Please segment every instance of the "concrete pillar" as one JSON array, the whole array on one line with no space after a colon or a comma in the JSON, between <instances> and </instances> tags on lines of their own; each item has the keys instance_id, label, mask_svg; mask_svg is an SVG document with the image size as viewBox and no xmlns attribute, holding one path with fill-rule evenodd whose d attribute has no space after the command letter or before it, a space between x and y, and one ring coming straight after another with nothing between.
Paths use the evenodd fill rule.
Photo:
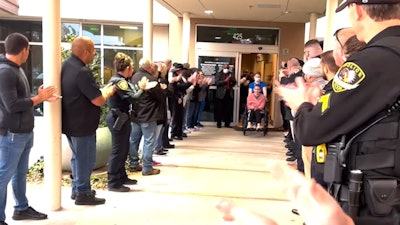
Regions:
<instances>
[{"instance_id":1,"label":"concrete pillar","mask_svg":"<svg viewBox=\"0 0 400 225\"><path fill-rule=\"evenodd\" d=\"M316 34L317 24L318 14L316 13L311 13L310 16L310 24L309 37L309 41L310 39L314 39L316 38Z\"/></svg>"},{"instance_id":2,"label":"concrete pillar","mask_svg":"<svg viewBox=\"0 0 400 225\"><path fill-rule=\"evenodd\" d=\"M191 26L190 17L189 13L183 13L182 32L182 58L181 62L184 63L189 62L189 56L190 38L190 28Z\"/></svg>"},{"instance_id":3,"label":"concrete pillar","mask_svg":"<svg viewBox=\"0 0 400 225\"><path fill-rule=\"evenodd\" d=\"M182 19L172 13L170 14L169 25L169 34L168 41L169 39L168 53L168 57L174 62L181 62L182 56Z\"/></svg>"},{"instance_id":4,"label":"concrete pillar","mask_svg":"<svg viewBox=\"0 0 400 225\"><path fill-rule=\"evenodd\" d=\"M143 56L144 58L148 58L152 60L153 56L153 0L148 0L146 1L147 11L147 16L148 17L144 18L143 25Z\"/></svg>"},{"instance_id":5,"label":"concrete pillar","mask_svg":"<svg viewBox=\"0 0 400 225\"><path fill-rule=\"evenodd\" d=\"M43 196L48 199L42 203L48 204L51 211L59 210L61 207L61 176L62 172L61 165L62 158L61 153L61 100L53 103L44 102L44 119L46 135L47 139L42 140L46 143L42 143L44 154L45 167L44 168L44 182L45 190ZM61 30L60 7L60 0L45 0L42 20L43 34L43 87L53 85L59 89L57 94L61 95Z\"/></svg>"},{"instance_id":6,"label":"concrete pillar","mask_svg":"<svg viewBox=\"0 0 400 225\"><path fill-rule=\"evenodd\" d=\"M338 5L338 0L327 0L326 5L326 30L323 49L325 51L332 50L333 48L333 34L334 30L333 29L333 25L335 13L335 11Z\"/></svg>"}]
</instances>

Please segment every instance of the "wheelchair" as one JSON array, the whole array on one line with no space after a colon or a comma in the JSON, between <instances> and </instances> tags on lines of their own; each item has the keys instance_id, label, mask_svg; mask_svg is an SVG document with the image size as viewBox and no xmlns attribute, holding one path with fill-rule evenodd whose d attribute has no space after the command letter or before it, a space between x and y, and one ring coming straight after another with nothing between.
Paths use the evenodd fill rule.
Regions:
<instances>
[{"instance_id":1,"label":"wheelchair","mask_svg":"<svg viewBox=\"0 0 400 225\"><path fill-rule=\"evenodd\" d=\"M246 136L246 132L249 131L263 132L263 136L265 136L268 132L268 123L269 121L268 112L265 108L263 111L261 111L262 120L261 118L261 124L263 124L263 125L262 129L248 128L247 126L250 119L251 111L252 110L248 110L247 107L246 107L242 116L243 125L242 126L243 135ZM256 122L252 121L250 121L254 124Z\"/></svg>"}]
</instances>

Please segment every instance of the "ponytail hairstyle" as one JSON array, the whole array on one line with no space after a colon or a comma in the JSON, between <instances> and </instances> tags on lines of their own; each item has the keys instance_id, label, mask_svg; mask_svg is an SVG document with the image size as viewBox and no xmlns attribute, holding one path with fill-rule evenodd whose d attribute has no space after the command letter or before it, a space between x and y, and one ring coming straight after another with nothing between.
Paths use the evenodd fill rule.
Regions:
<instances>
[{"instance_id":1,"label":"ponytail hairstyle","mask_svg":"<svg viewBox=\"0 0 400 225\"><path fill-rule=\"evenodd\" d=\"M130 56L126 55L125 53L119 52L115 55L114 60L114 66L116 71L119 72L124 71L127 67L131 66L133 70L133 61Z\"/></svg>"}]
</instances>

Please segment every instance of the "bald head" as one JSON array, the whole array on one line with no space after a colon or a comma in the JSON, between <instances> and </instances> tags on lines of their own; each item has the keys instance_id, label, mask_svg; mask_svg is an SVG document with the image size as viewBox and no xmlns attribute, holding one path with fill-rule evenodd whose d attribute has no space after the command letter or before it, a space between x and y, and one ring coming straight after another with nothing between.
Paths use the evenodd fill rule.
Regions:
<instances>
[{"instance_id":1,"label":"bald head","mask_svg":"<svg viewBox=\"0 0 400 225\"><path fill-rule=\"evenodd\" d=\"M81 59L84 63L88 64L92 62L95 54L94 43L90 38L81 36L76 38L75 38L72 44L71 48L72 54Z\"/></svg>"},{"instance_id":2,"label":"bald head","mask_svg":"<svg viewBox=\"0 0 400 225\"><path fill-rule=\"evenodd\" d=\"M311 39L305 43L304 50L304 60L306 61L312 58L314 58L318 56L323 52L320 42L316 39Z\"/></svg>"},{"instance_id":3,"label":"bald head","mask_svg":"<svg viewBox=\"0 0 400 225\"><path fill-rule=\"evenodd\" d=\"M140 58L139 65L140 68L145 70L151 74L153 74L153 72L152 61L148 58L142 58L141 60Z\"/></svg>"}]
</instances>

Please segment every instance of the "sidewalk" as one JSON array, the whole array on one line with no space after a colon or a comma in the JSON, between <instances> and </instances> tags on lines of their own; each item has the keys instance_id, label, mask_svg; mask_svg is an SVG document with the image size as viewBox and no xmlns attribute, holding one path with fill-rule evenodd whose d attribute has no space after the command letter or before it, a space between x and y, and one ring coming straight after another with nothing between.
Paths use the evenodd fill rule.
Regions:
<instances>
[{"instance_id":1,"label":"sidewalk","mask_svg":"<svg viewBox=\"0 0 400 225\"><path fill-rule=\"evenodd\" d=\"M97 190L98 196L106 198L106 204L98 206L76 206L70 198L70 187L62 187L62 209L58 211L47 211L48 204L45 200L46 193L41 185L33 184L28 185L28 199L34 208L49 215L49 219L41 221L15 221L11 219L14 201L12 197L12 189L9 187L9 196L6 211L8 225L29 224L35 225L54 224L71 225L75 224L90 225L131 225L220 225L222 220L222 215L216 210L215 206L219 199L224 198L232 199L236 204L274 218L281 225L302 224L299 217L291 213L291 205L274 184L270 173L266 168L267 160L285 161L285 150L281 132L269 132L264 138L261 133L249 132L244 137L243 133L227 128L205 127L200 131L191 133L188 138L181 141L174 141L176 148L170 150L168 156L156 156L154 160L162 162L160 175L142 177L140 172L129 176L138 180L138 185L130 186L133 191L126 193L117 193L104 190Z\"/></svg>"}]
</instances>

